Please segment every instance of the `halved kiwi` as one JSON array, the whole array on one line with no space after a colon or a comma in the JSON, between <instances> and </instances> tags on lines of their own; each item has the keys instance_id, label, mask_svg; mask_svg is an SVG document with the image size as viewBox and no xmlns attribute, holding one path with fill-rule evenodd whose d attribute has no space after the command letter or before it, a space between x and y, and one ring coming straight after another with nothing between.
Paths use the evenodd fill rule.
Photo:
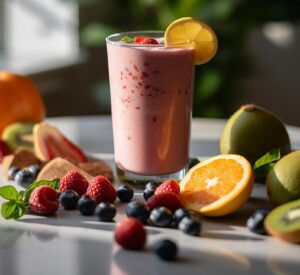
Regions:
<instances>
[{"instance_id":1,"label":"halved kiwi","mask_svg":"<svg viewBox=\"0 0 300 275\"><path fill-rule=\"evenodd\" d=\"M2 134L2 138L12 151L14 151L19 148L23 148L31 150L33 150L33 138L32 136L34 123L24 122L17 122L19 123L15 123L11 124L5 128Z\"/></svg>"},{"instance_id":2,"label":"halved kiwi","mask_svg":"<svg viewBox=\"0 0 300 275\"><path fill-rule=\"evenodd\" d=\"M267 230L269 234L282 240L292 243L300 243L300 199L284 204L274 209L270 212L266 218L264 223Z\"/></svg>"}]
</instances>

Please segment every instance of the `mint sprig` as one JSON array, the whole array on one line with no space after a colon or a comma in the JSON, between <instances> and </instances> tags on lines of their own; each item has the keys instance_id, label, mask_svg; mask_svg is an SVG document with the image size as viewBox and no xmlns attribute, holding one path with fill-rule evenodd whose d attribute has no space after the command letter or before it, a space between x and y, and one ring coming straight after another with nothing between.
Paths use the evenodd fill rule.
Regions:
<instances>
[{"instance_id":1,"label":"mint sprig","mask_svg":"<svg viewBox=\"0 0 300 275\"><path fill-rule=\"evenodd\" d=\"M18 192L13 185L7 185L0 188L0 196L9 201L4 202L1 207L1 215L6 219L18 219L24 215L26 211L26 208L29 204L30 195L35 188L46 185L51 187L56 190L58 190L59 184L59 179L55 179L52 181L48 181L44 180L33 183L27 187L25 191Z\"/></svg>"},{"instance_id":2,"label":"mint sprig","mask_svg":"<svg viewBox=\"0 0 300 275\"><path fill-rule=\"evenodd\" d=\"M125 36L121 38L122 43L123 42L132 43L134 42L134 38L132 38L128 36Z\"/></svg>"}]
</instances>

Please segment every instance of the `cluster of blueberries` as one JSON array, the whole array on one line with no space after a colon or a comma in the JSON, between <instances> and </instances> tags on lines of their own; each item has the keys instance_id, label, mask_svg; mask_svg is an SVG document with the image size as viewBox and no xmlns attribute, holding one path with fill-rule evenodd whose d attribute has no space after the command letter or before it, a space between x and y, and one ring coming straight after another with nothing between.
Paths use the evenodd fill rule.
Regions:
<instances>
[{"instance_id":1,"label":"cluster of blueberries","mask_svg":"<svg viewBox=\"0 0 300 275\"><path fill-rule=\"evenodd\" d=\"M187 234L195 236L199 235L201 231L201 226L200 217L195 213L182 208L178 209L173 213L165 207L158 207L150 211L146 203L135 201L130 202L134 194L134 190L128 185L121 185L117 190L117 196L121 202L129 202L126 212L127 216L135 218L139 220L145 225L149 220L149 225L160 227L177 227L182 231ZM84 215L91 215L95 213L99 220L105 222L109 222L113 220L117 212L115 205L111 203L103 202L97 205L96 201L88 196L83 196L80 198L76 192L72 190L68 190L61 193L59 200L61 204L66 210L77 209ZM154 193L159 184L151 182L146 184L144 191L144 196L145 200L149 199Z\"/></svg>"},{"instance_id":2,"label":"cluster of blueberries","mask_svg":"<svg viewBox=\"0 0 300 275\"><path fill-rule=\"evenodd\" d=\"M19 185L23 187L27 187L29 185L34 182L41 169L41 166L37 164L33 164L28 167L24 169L18 168L20 167L12 166L8 171L8 178L9 180L13 180Z\"/></svg>"}]
</instances>

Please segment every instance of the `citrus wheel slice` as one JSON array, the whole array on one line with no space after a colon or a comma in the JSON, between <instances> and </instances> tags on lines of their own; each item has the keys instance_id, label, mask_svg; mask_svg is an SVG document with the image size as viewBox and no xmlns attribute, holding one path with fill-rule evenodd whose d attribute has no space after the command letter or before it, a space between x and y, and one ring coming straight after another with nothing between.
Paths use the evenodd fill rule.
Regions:
<instances>
[{"instance_id":1,"label":"citrus wheel slice","mask_svg":"<svg viewBox=\"0 0 300 275\"><path fill-rule=\"evenodd\" d=\"M243 156L231 154L219 155L208 159L192 167L180 182L180 196L182 202L186 208L200 213L207 216L221 216L229 214L240 208L248 199L251 193L254 178L252 168L249 162Z\"/></svg>"},{"instance_id":2,"label":"citrus wheel slice","mask_svg":"<svg viewBox=\"0 0 300 275\"><path fill-rule=\"evenodd\" d=\"M218 46L218 42L215 33L210 26L203 21L196 18L190 17L184 17L174 21L170 24L165 32L164 38L164 42L167 47L193 48L195 56L195 65L203 64L207 62L214 57L217 51Z\"/></svg>"}]
</instances>

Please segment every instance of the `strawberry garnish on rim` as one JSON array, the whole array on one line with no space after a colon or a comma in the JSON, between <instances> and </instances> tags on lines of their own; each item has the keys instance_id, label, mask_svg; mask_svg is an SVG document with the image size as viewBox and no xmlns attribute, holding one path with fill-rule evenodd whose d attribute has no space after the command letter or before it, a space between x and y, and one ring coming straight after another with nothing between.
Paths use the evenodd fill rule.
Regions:
<instances>
[{"instance_id":1,"label":"strawberry garnish on rim","mask_svg":"<svg viewBox=\"0 0 300 275\"><path fill-rule=\"evenodd\" d=\"M134 39L134 43L143 44L159 44L157 40L153 38L149 37L141 36L135 36Z\"/></svg>"}]
</instances>

